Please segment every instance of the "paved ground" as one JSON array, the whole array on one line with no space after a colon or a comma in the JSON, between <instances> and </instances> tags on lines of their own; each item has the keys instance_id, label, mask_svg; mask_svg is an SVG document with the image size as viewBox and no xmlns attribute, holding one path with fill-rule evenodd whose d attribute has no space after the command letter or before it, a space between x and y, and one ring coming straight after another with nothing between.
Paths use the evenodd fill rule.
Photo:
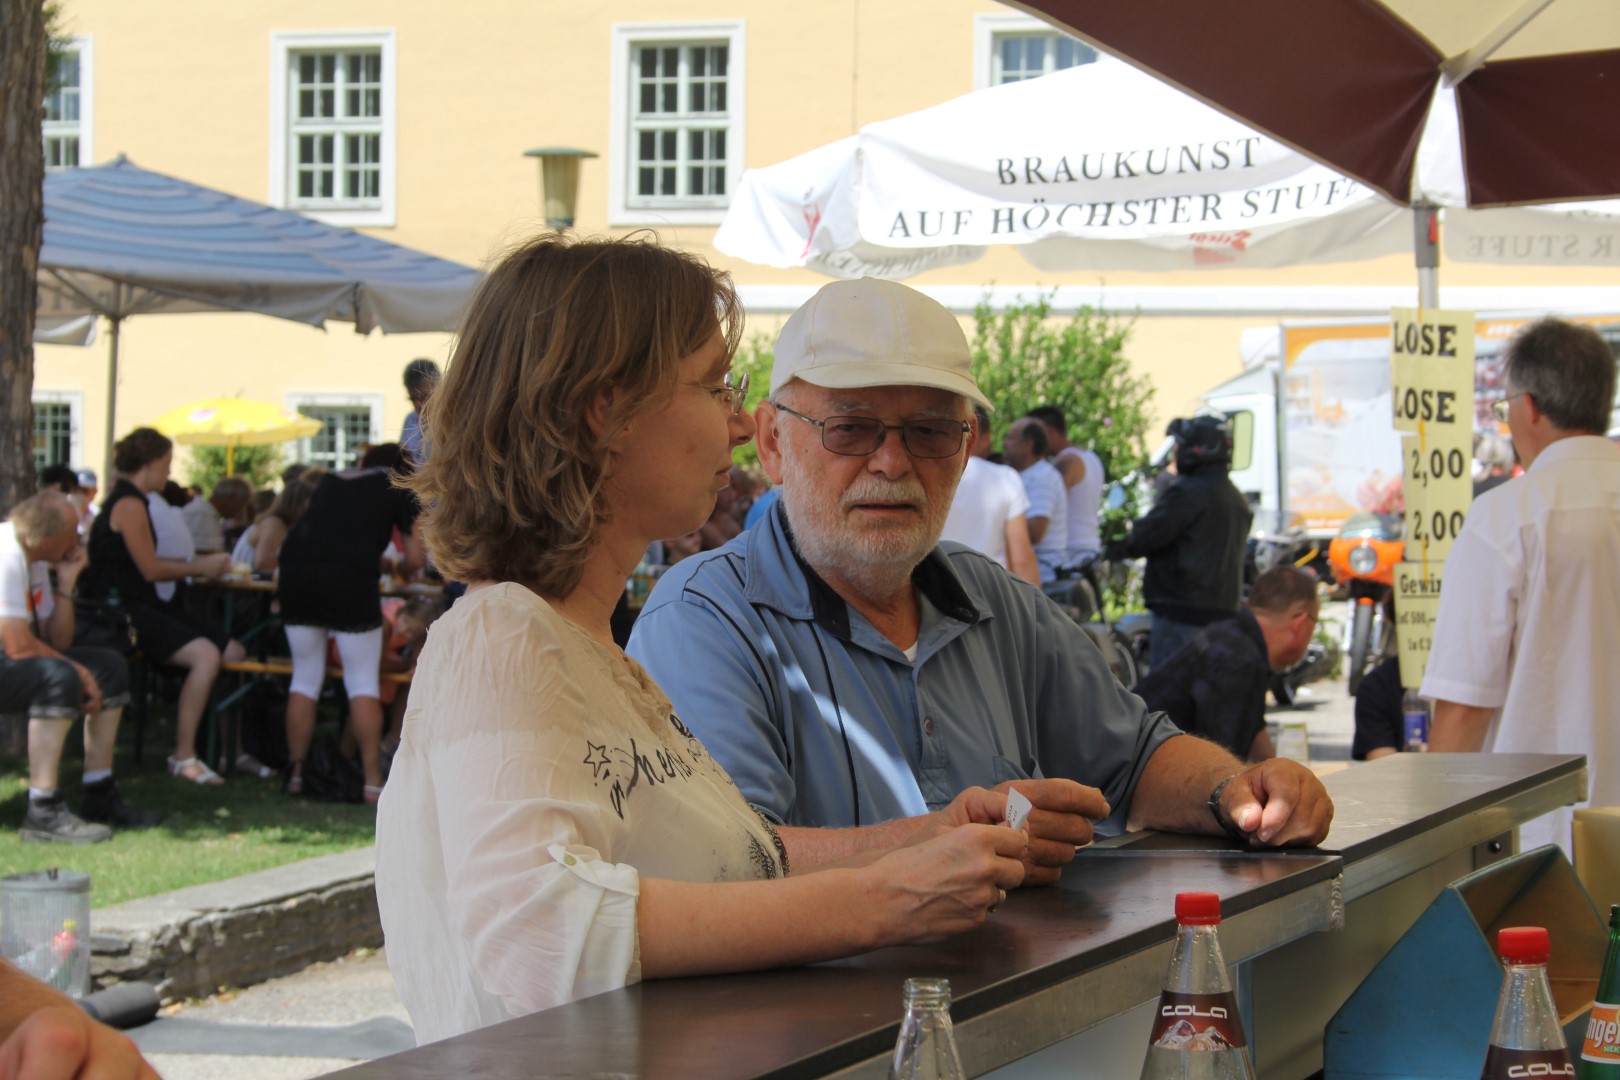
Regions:
<instances>
[{"instance_id":1,"label":"paved ground","mask_svg":"<svg viewBox=\"0 0 1620 1080\"><path fill-rule=\"evenodd\" d=\"M383 953L365 951L336 962L317 964L301 973L230 994L171 1008L163 1019L132 1034L166 1080L207 1080L228 1075L234 1080L301 1080L410 1047L413 1043L406 1014L394 991ZM1305 722L1308 731L1311 764L1323 773L1348 766L1353 723L1353 703L1342 678L1303 687L1295 708L1270 708L1267 720L1274 724ZM1324 606L1323 625L1336 633L1342 622L1343 604Z\"/></svg>"},{"instance_id":2,"label":"paved ground","mask_svg":"<svg viewBox=\"0 0 1620 1080\"><path fill-rule=\"evenodd\" d=\"M364 951L338 961L317 964L296 975L277 979L242 991L171 1008L159 1020L130 1033L165 1080L211 1080L228 1075L233 1080L303 1080L414 1046L407 1016L396 995L383 953Z\"/></svg>"}]
</instances>

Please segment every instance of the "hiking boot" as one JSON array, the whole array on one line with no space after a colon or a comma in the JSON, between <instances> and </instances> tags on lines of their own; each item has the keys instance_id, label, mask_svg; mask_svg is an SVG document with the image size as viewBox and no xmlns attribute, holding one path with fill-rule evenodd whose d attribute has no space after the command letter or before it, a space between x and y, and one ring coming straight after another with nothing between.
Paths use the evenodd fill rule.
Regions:
<instances>
[{"instance_id":1,"label":"hiking boot","mask_svg":"<svg viewBox=\"0 0 1620 1080\"><path fill-rule=\"evenodd\" d=\"M85 820L109 825L121 829L142 829L155 826L164 816L159 812L130 806L122 800L114 778L109 777L97 782L84 784L82 788L80 813Z\"/></svg>"},{"instance_id":2,"label":"hiking boot","mask_svg":"<svg viewBox=\"0 0 1620 1080\"><path fill-rule=\"evenodd\" d=\"M67 809L64 799L59 794L45 799L30 799L24 823L18 834L24 842L59 842L73 844L92 844L110 840L111 830L105 825L87 823Z\"/></svg>"}]
</instances>

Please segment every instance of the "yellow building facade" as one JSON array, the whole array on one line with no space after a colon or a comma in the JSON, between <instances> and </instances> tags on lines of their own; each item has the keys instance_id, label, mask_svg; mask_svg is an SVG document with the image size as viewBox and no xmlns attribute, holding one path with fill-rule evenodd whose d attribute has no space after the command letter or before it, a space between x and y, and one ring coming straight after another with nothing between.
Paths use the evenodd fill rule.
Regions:
<instances>
[{"instance_id":1,"label":"yellow building facade","mask_svg":"<svg viewBox=\"0 0 1620 1080\"><path fill-rule=\"evenodd\" d=\"M273 4L192 0L65 0L63 30L75 40L69 83L47 103L47 156L53 165L101 164L123 154L142 167L312 215L468 265L483 265L509 244L542 228L538 165L524 150L562 145L596 152L581 170L576 229L611 236L644 226L732 271L756 329L770 332L825 279L809 272L741 264L713 250L714 231L745 167L770 165L855 132L863 124L930 106L977 88L1085 59L1085 53L1028 16L982 0L828 0L819 4L699 0L469 0L277 0ZM115 428L120 434L186 401L240 395L299 407L328 422L325 433L286 452L304 461L345 462L354 443L397 438L408 407L400 372L413 357L447 360L449 335L357 336L343 323L323 331L251 314L135 316L124 324ZM911 280L967 316L988 287L998 300L1065 285L1064 298L1140 314L1128 350L1136 369L1153 380L1161 419L1194 407L1200 392L1241 371L1241 331L1291 317L1379 314L1417 300L1410 258L1272 271L1235 270L1158 274L1039 274L1009 247L971 265L931 270ZM36 352L36 460L101 468L108 354L104 335L87 347L41 345ZM1443 266L1443 305L1538 310L1620 284L1616 268ZM1116 108L1118 103L1076 103L1076 108Z\"/></svg>"}]
</instances>

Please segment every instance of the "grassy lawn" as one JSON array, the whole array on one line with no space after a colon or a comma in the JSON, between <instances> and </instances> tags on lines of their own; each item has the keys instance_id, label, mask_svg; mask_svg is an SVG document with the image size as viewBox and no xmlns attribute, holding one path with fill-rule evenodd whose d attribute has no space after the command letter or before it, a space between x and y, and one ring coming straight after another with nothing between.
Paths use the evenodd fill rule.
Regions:
<instances>
[{"instance_id":1,"label":"grassy lawn","mask_svg":"<svg viewBox=\"0 0 1620 1080\"><path fill-rule=\"evenodd\" d=\"M308 858L358 848L372 843L375 813L371 806L314 802L281 795L278 781L236 778L219 787L205 787L169 779L158 764L141 773L120 762L118 786L130 804L165 811L165 820L152 830L119 832L106 843L83 846L21 842L16 831L26 811L27 782L25 762L0 758L0 779L5 797L0 802L0 872L13 873L57 866L91 874L92 906L101 907L186 886L215 881ZM77 807L79 766L75 761L64 772L64 791L71 807Z\"/></svg>"},{"instance_id":2,"label":"grassy lawn","mask_svg":"<svg viewBox=\"0 0 1620 1080\"><path fill-rule=\"evenodd\" d=\"M162 765L168 733L160 731L147 747L145 769L136 769L122 737L116 769L121 792L131 805L164 811L165 820L152 830L119 832L107 843L83 846L49 843L23 843L16 834L26 812L27 784L26 761L0 757L0 875L57 866L91 874L92 906L101 907L190 885L212 882L312 857L362 847L373 842L375 812L372 806L316 802L282 795L279 779L263 780L236 777L214 788L169 779ZM61 768L63 791L71 808L77 809L82 758L76 748L80 732L76 724Z\"/></svg>"}]
</instances>

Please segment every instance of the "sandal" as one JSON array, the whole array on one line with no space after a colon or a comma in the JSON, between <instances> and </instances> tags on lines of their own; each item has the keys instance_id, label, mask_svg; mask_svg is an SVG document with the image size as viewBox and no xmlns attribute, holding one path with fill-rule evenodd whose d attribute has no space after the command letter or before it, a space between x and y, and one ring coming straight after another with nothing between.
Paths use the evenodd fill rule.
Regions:
<instances>
[{"instance_id":1,"label":"sandal","mask_svg":"<svg viewBox=\"0 0 1620 1080\"><path fill-rule=\"evenodd\" d=\"M302 761L289 763L289 770L283 784L283 792L290 796L301 796L303 792Z\"/></svg>"},{"instance_id":2,"label":"sandal","mask_svg":"<svg viewBox=\"0 0 1620 1080\"><path fill-rule=\"evenodd\" d=\"M205 763L195 757L178 760L172 756L167 759L167 768L171 777L202 785L214 786L223 784L224 780ZM188 770L197 769L196 774L188 774Z\"/></svg>"},{"instance_id":3,"label":"sandal","mask_svg":"<svg viewBox=\"0 0 1620 1080\"><path fill-rule=\"evenodd\" d=\"M243 752L236 757L234 764L237 771L246 775L260 779L268 779L277 775L275 770L265 765L250 754Z\"/></svg>"},{"instance_id":4,"label":"sandal","mask_svg":"<svg viewBox=\"0 0 1620 1080\"><path fill-rule=\"evenodd\" d=\"M383 789L382 786L377 786L366 784L363 787L363 801L368 804L377 804Z\"/></svg>"}]
</instances>

